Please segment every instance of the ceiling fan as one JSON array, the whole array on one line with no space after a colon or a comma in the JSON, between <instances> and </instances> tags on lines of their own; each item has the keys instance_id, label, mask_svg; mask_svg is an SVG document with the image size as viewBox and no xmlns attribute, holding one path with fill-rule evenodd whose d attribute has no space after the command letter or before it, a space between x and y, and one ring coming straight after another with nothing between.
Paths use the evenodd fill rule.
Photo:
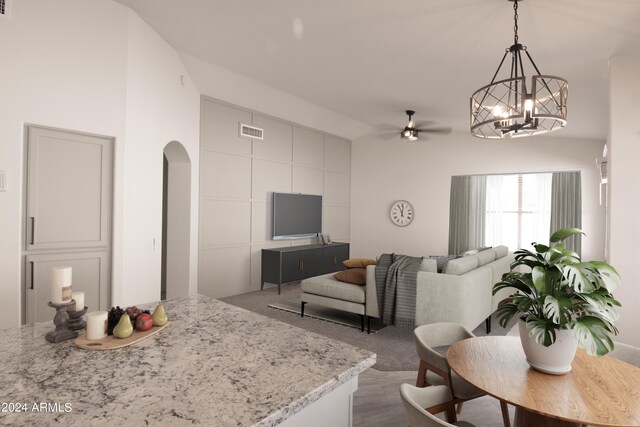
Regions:
<instances>
[{"instance_id":1,"label":"ceiling fan","mask_svg":"<svg viewBox=\"0 0 640 427\"><path fill-rule=\"evenodd\" d=\"M424 137L419 137L419 134L423 133L438 134L447 134L451 133L452 129L451 127L426 127L435 123L434 121L414 121L412 117L416 112L412 110L406 110L405 112L408 117L408 121L403 129L398 129L395 126L390 128L386 127L384 128L393 129L396 131L395 132L379 135L383 139L391 139L400 135L400 138L404 141L414 141L418 139L424 139Z\"/></svg>"}]
</instances>

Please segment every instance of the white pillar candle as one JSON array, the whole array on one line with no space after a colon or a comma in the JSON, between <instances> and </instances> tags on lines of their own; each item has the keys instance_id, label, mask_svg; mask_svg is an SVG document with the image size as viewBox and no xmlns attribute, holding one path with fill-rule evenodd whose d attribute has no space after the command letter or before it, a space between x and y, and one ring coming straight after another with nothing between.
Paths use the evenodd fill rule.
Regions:
<instances>
[{"instance_id":1,"label":"white pillar candle","mask_svg":"<svg viewBox=\"0 0 640 427\"><path fill-rule=\"evenodd\" d=\"M72 299L75 300L75 303L67 307L67 311L75 312L77 311L81 311L85 308L84 302L85 296L84 292L72 292Z\"/></svg>"},{"instance_id":2,"label":"white pillar candle","mask_svg":"<svg viewBox=\"0 0 640 427\"><path fill-rule=\"evenodd\" d=\"M108 318L108 311L95 311L87 314L87 319L86 338L89 340L97 340L103 338L107 336Z\"/></svg>"},{"instance_id":3,"label":"white pillar candle","mask_svg":"<svg viewBox=\"0 0 640 427\"><path fill-rule=\"evenodd\" d=\"M59 304L70 301L72 298L72 268L65 266L63 267L53 267L51 271L51 303Z\"/></svg>"}]
</instances>

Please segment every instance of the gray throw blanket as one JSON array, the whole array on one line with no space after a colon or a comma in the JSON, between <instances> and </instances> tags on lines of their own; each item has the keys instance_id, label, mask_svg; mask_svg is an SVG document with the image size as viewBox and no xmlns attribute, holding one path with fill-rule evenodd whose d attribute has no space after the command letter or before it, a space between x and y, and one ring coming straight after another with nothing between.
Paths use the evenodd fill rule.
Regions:
<instances>
[{"instance_id":1,"label":"gray throw blanket","mask_svg":"<svg viewBox=\"0 0 640 427\"><path fill-rule=\"evenodd\" d=\"M392 254L382 254L379 259L375 271L376 287L381 320L384 325L391 325L404 328L413 328L415 320L416 298L416 287L417 273L422 262L423 258Z\"/></svg>"}]
</instances>

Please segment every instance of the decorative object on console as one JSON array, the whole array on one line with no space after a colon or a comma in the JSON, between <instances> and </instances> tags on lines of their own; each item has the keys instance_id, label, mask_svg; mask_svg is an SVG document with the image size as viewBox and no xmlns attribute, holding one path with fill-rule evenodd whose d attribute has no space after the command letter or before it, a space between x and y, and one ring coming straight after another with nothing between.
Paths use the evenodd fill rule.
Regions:
<instances>
[{"instance_id":1,"label":"decorative object on console","mask_svg":"<svg viewBox=\"0 0 640 427\"><path fill-rule=\"evenodd\" d=\"M617 334L617 330L613 323L619 318L615 308L621 304L610 294L620 283L620 277L614 268L605 262L595 261L586 262L581 260L578 254L564 248L561 242L573 235L583 234L581 230L574 228L562 228L552 234L549 246L533 243L535 252L523 249L518 250L510 271L493 288L494 294L505 288L513 288L518 291L500 302L496 313L500 325L505 327L516 314L522 319L521 336L528 363L537 370L548 373L562 374L570 371L572 358L568 362L560 360L558 364L554 364L556 349L574 354L578 345L592 355L604 355L615 347L609 334ZM560 344L560 334L564 329L570 332L569 336L561 340L574 340L572 348L563 350L564 344ZM530 272L519 272L521 266L530 268ZM534 345L525 342L532 338ZM535 348L535 352L528 352L528 348Z\"/></svg>"},{"instance_id":2,"label":"decorative object on console","mask_svg":"<svg viewBox=\"0 0 640 427\"><path fill-rule=\"evenodd\" d=\"M471 97L471 132L475 137L494 139L535 135L556 130L566 126L568 87L568 82L563 78L547 75L542 75L525 46L518 42L518 2L524 0L508 0L514 2L514 43L506 51L490 83L476 91ZM527 88L527 80L521 53L524 51L531 65L537 74L533 75L530 89ZM509 52L511 56L510 78L495 81Z\"/></svg>"},{"instance_id":3,"label":"decorative object on console","mask_svg":"<svg viewBox=\"0 0 640 427\"><path fill-rule=\"evenodd\" d=\"M391 220L395 225L403 227L409 225L413 221L414 215L414 211L412 205L408 201L404 200L399 200L394 202L390 209L390 216Z\"/></svg>"}]
</instances>

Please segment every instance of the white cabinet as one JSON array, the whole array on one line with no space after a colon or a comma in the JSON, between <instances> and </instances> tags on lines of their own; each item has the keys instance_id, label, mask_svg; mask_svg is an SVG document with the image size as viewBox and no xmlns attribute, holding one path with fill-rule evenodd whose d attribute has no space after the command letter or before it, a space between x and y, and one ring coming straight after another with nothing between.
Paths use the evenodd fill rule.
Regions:
<instances>
[{"instance_id":1,"label":"white cabinet","mask_svg":"<svg viewBox=\"0 0 640 427\"><path fill-rule=\"evenodd\" d=\"M24 269L23 280L25 300L25 321L29 323L52 320L55 311L46 304L50 301L51 268L57 266L72 266L72 290L85 292L85 304L91 311L110 308L111 228L113 161L113 138L35 126L28 126L26 144L26 205L24 221Z\"/></svg>"},{"instance_id":2,"label":"white cabinet","mask_svg":"<svg viewBox=\"0 0 640 427\"><path fill-rule=\"evenodd\" d=\"M26 255L26 260L27 310L26 317L27 323L46 321L52 320L55 311L47 305L50 300L51 292L51 268L57 266L72 266L73 291L85 292L85 305L91 311L108 308L109 259L107 251L97 252L58 253L54 254Z\"/></svg>"},{"instance_id":3,"label":"white cabinet","mask_svg":"<svg viewBox=\"0 0 640 427\"><path fill-rule=\"evenodd\" d=\"M28 130L27 153L27 194L26 213L27 219L26 230L27 250L38 250L105 247L109 245L110 235L112 140L105 138L31 126Z\"/></svg>"}]
</instances>

